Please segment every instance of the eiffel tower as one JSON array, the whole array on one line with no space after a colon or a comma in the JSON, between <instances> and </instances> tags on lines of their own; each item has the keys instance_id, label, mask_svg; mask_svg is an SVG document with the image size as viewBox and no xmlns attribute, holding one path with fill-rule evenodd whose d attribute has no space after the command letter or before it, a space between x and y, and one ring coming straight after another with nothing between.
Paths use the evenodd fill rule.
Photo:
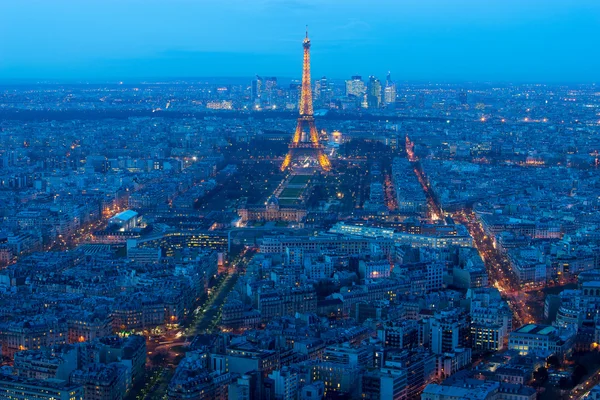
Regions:
<instances>
[{"instance_id":1,"label":"eiffel tower","mask_svg":"<svg viewBox=\"0 0 600 400\"><path fill-rule=\"evenodd\" d=\"M327 171L331 171L331 163L327 156L323 151L323 147L319 142L318 132L315 125L312 98L312 94L310 72L310 49L311 43L308 37L308 31L306 31L306 36L303 42L304 53L302 83L299 111L300 115L297 122L297 126L292 141L289 145L289 150L281 166L282 171L291 166L293 160L297 160L301 158L309 156L317 161L322 170ZM308 129L310 141L302 141L302 135L304 129Z\"/></svg>"}]
</instances>

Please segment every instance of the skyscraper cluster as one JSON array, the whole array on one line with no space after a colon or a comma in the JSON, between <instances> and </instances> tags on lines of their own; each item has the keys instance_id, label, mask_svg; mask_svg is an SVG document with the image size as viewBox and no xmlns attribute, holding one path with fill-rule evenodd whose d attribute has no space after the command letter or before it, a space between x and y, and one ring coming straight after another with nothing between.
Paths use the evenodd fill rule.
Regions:
<instances>
[{"instance_id":1,"label":"skyscraper cluster","mask_svg":"<svg viewBox=\"0 0 600 400\"><path fill-rule=\"evenodd\" d=\"M346 89L345 93L347 97L356 101L357 106L364 108L377 109L387 107L393 107L396 101L396 85L391 78L391 73L388 72L384 86L376 76L369 76L368 81L365 83L361 76L357 75L345 81Z\"/></svg>"}]
</instances>

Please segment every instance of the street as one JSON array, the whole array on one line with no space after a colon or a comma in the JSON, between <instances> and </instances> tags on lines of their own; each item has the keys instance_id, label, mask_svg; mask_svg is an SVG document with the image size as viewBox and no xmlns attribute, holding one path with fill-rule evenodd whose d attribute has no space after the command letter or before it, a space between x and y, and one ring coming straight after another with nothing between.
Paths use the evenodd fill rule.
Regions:
<instances>
[{"instance_id":1,"label":"street","mask_svg":"<svg viewBox=\"0 0 600 400\"><path fill-rule=\"evenodd\" d=\"M492 239L486 236L480 223L472 211L463 210L451 214L453 220L466 226L474 240L474 245L485 264L490 284L498 289L503 297L508 303L513 313L515 320L519 326L537 321L529 305L529 293L521 291L516 278L510 268L510 264L507 258L494 247ZM407 135L406 140L406 150L409 161L415 165L414 172L418 179L426 196L429 208L429 213L432 220L440 220L444 215L441 205L437 202L424 172L417 162L418 158L413 152L414 144Z\"/></svg>"},{"instance_id":2,"label":"street","mask_svg":"<svg viewBox=\"0 0 600 400\"><path fill-rule=\"evenodd\" d=\"M455 221L465 225L469 231L474 240L474 244L485 264L488 273L488 277L490 284L498 289L503 297L508 303L514 315L515 320L519 326L529 323L536 323L536 318L531 311L531 307L527 304L530 296L527 292L521 291L515 276L510 269L510 264L506 257L501 254L493 245L492 239L486 236L480 223L473 212L461 211L453 214L452 216Z\"/></svg>"},{"instance_id":3,"label":"street","mask_svg":"<svg viewBox=\"0 0 600 400\"><path fill-rule=\"evenodd\" d=\"M136 395L138 399L155 399L162 398L166 393L169 381L177 365L185 355L185 353L190 345L198 335L210 333L217 329L221 316L221 309L227 297L234 287L240 274L245 273L246 266L256 251L252 249L244 251L231 262L230 273L219 278L218 282L212 287L206 300L194 310L193 315L187 326L170 331L148 342L149 367L156 368L163 372L153 374L148 384Z\"/></svg>"}]
</instances>

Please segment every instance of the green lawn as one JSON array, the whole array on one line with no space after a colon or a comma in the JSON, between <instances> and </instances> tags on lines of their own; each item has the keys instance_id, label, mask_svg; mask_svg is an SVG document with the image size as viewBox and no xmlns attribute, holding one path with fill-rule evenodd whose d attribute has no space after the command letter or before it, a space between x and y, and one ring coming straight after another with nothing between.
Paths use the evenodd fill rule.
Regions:
<instances>
[{"instance_id":1,"label":"green lawn","mask_svg":"<svg viewBox=\"0 0 600 400\"><path fill-rule=\"evenodd\" d=\"M313 177L310 175L294 175L289 182L289 184L294 185L303 185L307 183Z\"/></svg>"},{"instance_id":2,"label":"green lawn","mask_svg":"<svg viewBox=\"0 0 600 400\"><path fill-rule=\"evenodd\" d=\"M282 207L286 207L293 206L298 204L297 200L291 199L280 199L279 201L279 205Z\"/></svg>"},{"instance_id":3,"label":"green lawn","mask_svg":"<svg viewBox=\"0 0 600 400\"><path fill-rule=\"evenodd\" d=\"M279 197L282 198L299 198L302 193L303 193L304 189L294 188L290 188L288 187L283 190Z\"/></svg>"}]
</instances>

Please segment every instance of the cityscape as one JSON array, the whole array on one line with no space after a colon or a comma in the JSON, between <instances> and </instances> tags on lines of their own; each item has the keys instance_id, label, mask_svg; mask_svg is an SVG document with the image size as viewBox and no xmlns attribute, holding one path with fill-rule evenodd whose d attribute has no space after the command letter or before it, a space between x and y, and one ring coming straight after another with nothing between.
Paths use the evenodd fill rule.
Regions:
<instances>
[{"instance_id":1,"label":"cityscape","mask_svg":"<svg viewBox=\"0 0 600 400\"><path fill-rule=\"evenodd\" d=\"M52 80L0 82L0 399L93 400L311 400L315 399L470 400L600 399L600 88L595 83L421 82L406 80L393 69L383 75L316 76L313 65L326 55L309 27L300 26L289 45L296 54L295 77L273 76L273 71L239 77L223 77L62 82Z\"/></svg>"}]
</instances>

